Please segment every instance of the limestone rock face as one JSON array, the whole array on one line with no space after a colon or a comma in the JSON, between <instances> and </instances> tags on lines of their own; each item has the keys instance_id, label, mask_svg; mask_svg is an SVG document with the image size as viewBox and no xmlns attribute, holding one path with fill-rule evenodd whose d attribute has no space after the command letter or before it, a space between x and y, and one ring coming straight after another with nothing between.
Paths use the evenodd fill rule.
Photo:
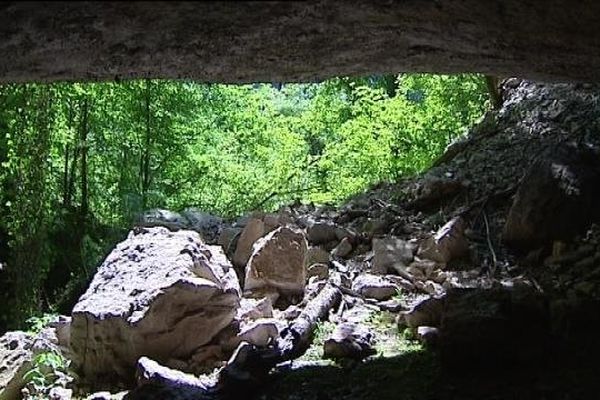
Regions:
<instances>
[{"instance_id":1,"label":"limestone rock face","mask_svg":"<svg viewBox=\"0 0 600 400\"><path fill-rule=\"evenodd\" d=\"M111 379L132 380L137 360L144 355L160 360L189 357L197 348L209 342L217 333L231 322L239 305L240 288L232 267L219 246L206 246L196 232L188 231L171 232L162 227L137 229L129 233L128 238L117 246L101 265L86 293L80 298L72 313L71 334L70 340L74 365L85 378L99 384Z\"/></svg>"},{"instance_id":2,"label":"limestone rock face","mask_svg":"<svg viewBox=\"0 0 600 400\"><path fill-rule=\"evenodd\" d=\"M308 250L307 242L303 233L288 227L280 227L259 240L254 247L254 251L246 267L245 290L252 290L267 287L274 288L281 292L300 293L304 291L306 276L305 258Z\"/></svg>"},{"instance_id":3,"label":"limestone rock face","mask_svg":"<svg viewBox=\"0 0 600 400\"><path fill-rule=\"evenodd\" d=\"M343 75L361 76L373 73L392 73L398 71L453 73L469 71L543 79L565 79L600 80L600 56L596 50L600 33L597 21L600 5L592 1L527 2L527 8L518 0L467 0L440 4L434 1L396 2L346 2L323 0L316 2L242 3L176 2L113 2L109 3L50 2L42 6L35 2L3 3L0 18L0 36L6 39L0 45L0 81L5 82L148 78L188 79L225 83L315 81ZM197 48L199 43L210 43L210 47Z\"/></svg>"},{"instance_id":4,"label":"limestone rock face","mask_svg":"<svg viewBox=\"0 0 600 400\"><path fill-rule=\"evenodd\" d=\"M592 222L600 220L600 211L597 205L600 195L600 158L596 153L584 148L573 145L563 145L549 151L539 160L533 163L525 175L509 212L503 233L503 239L508 244L521 249L532 248L553 240L568 240L585 230Z\"/></svg>"}]
</instances>

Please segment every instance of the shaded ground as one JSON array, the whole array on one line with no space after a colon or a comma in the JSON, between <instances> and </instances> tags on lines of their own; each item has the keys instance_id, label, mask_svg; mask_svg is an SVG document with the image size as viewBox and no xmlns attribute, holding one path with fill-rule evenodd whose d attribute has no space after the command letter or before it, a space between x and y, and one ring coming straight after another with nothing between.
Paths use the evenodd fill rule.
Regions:
<instances>
[{"instance_id":1,"label":"shaded ground","mask_svg":"<svg viewBox=\"0 0 600 400\"><path fill-rule=\"evenodd\" d=\"M258 398L262 400L340 400L344 399L377 400L477 400L481 399L498 400L534 400L572 400L597 398L600 391L597 362L599 351L591 334L586 342L582 337L575 340L581 345L563 351L557 343L545 360L539 360L539 364L522 367L513 365L507 366L492 366L486 370L474 370L467 366L450 370L442 367L434 350L424 349L418 342L411 340L399 332L392 313L378 312L367 317L366 322L376 333L378 354L355 366L343 367L331 361L321 359L323 339L333 330L334 324L326 322L319 327L312 346L302 358L281 366L273 373L271 382Z\"/></svg>"}]
</instances>

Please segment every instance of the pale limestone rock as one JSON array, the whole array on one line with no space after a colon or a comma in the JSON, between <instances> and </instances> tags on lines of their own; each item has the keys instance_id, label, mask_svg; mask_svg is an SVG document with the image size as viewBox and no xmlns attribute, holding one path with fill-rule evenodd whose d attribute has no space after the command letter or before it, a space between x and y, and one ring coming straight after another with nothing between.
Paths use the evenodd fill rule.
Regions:
<instances>
[{"instance_id":1,"label":"pale limestone rock","mask_svg":"<svg viewBox=\"0 0 600 400\"><path fill-rule=\"evenodd\" d=\"M352 251L353 247L348 238L349 237L344 237L336 247L335 247L331 253L333 256L338 257L344 258L348 256Z\"/></svg>"},{"instance_id":2,"label":"pale limestone rock","mask_svg":"<svg viewBox=\"0 0 600 400\"><path fill-rule=\"evenodd\" d=\"M306 280L305 260L308 247L303 233L288 227L280 227L259 240L254 247L254 251L246 267L245 290L253 291L262 288L273 288L281 292L298 293L303 293Z\"/></svg>"},{"instance_id":3,"label":"pale limestone rock","mask_svg":"<svg viewBox=\"0 0 600 400\"><path fill-rule=\"evenodd\" d=\"M87 379L99 384L114 383L114 379L131 380L137 360L143 355L165 361L171 358L186 359L198 348L207 343L222 329L232 321L239 305L239 285L232 267L219 246L206 246L196 232L188 231L169 232L165 227L133 230L126 240L117 245L98 270L89 288L76 305L72 313L71 336L71 347L74 367Z\"/></svg>"},{"instance_id":4,"label":"pale limestone rock","mask_svg":"<svg viewBox=\"0 0 600 400\"><path fill-rule=\"evenodd\" d=\"M362 324L359 324L346 322L336 326L334 332L324 341L323 348L323 358L336 360L345 359L361 360L377 353L374 347L374 336L372 332Z\"/></svg>"},{"instance_id":5,"label":"pale limestone rock","mask_svg":"<svg viewBox=\"0 0 600 400\"><path fill-rule=\"evenodd\" d=\"M21 399L20 391L25 385L23 377L31 368L31 364L32 354L31 349L33 342L33 337L23 332L8 332L0 338L0 399L5 400Z\"/></svg>"},{"instance_id":6,"label":"pale limestone rock","mask_svg":"<svg viewBox=\"0 0 600 400\"><path fill-rule=\"evenodd\" d=\"M52 328L46 328L43 333L34 337L27 333L18 331L12 332L8 332L0 338L0 400L13 400L21 399L21 390L25 387L26 383L24 379L25 374L33 368L32 361L37 354L49 351L60 353L57 340Z\"/></svg>"},{"instance_id":7,"label":"pale limestone rock","mask_svg":"<svg viewBox=\"0 0 600 400\"><path fill-rule=\"evenodd\" d=\"M307 270L307 278L309 279L313 277L317 277L317 279L322 280L328 279L329 275L329 268L326 264L322 264L318 263L320 264L314 264L310 266Z\"/></svg>"},{"instance_id":8,"label":"pale limestone rock","mask_svg":"<svg viewBox=\"0 0 600 400\"><path fill-rule=\"evenodd\" d=\"M265 224L261 219L255 218L251 218L247 223L242 232L238 240L237 246L233 258L233 264L238 267L244 267L247 263L252 254L255 242L265 234Z\"/></svg>"},{"instance_id":9,"label":"pale limestone rock","mask_svg":"<svg viewBox=\"0 0 600 400\"><path fill-rule=\"evenodd\" d=\"M418 256L422 258L432 260L441 264L446 264L453 259L461 257L467 253L469 248L469 244L464 234L466 223L461 217L455 217L438 230L435 235L425 240L419 247Z\"/></svg>"},{"instance_id":10,"label":"pale limestone rock","mask_svg":"<svg viewBox=\"0 0 600 400\"><path fill-rule=\"evenodd\" d=\"M240 302L240 306L236 314L236 320L244 321L251 320L255 320L261 318L269 318L273 316L273 305L269 297L254 299L256 298L241 298Z\"/></svg>"},{"instance_id":11,"label":"pale limestone rock","mask_svg":"<svg viewBox=\"0 0 600 400\"><path fill-rule=\"evenodd\" d=\"M397 285L382 277L377 275L367 274L363 274L355 278L352 285L352 290L353 290L367 298L371 298L382 301L387 300L394 296L399 289Z\"/></svg>"}]
</instances>

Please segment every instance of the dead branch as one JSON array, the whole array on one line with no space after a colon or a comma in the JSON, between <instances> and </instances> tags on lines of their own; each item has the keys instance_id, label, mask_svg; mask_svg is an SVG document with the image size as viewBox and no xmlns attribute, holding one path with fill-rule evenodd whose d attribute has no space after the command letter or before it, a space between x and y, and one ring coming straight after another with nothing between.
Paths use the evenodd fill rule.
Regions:
<instances>
[{"instance_id":1,"label":"dead branch","mask_svg":"<svg viewBox=\"0 0 600 400\"><path fill-rule=\"evenodd\" d=\"M278 364L287 361L297 358L304 354L311 344L318 321L328 316L329 311L335 307L341 301L342 295L340 290L329 281L315 297L309 301L299 316L291 322L289 326L281 332L281 335L273 347L261 348L245 343L240 344L225 367L219 373L219 386L227 395L234 396L240 395L263 384L270 370Z\"/></svg>"}]
</instances>

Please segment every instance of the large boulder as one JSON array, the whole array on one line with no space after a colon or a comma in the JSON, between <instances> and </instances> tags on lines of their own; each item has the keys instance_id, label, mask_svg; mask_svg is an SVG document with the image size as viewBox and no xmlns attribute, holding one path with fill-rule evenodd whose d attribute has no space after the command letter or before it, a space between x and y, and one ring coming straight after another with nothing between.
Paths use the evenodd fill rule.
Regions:
<instances>
[{"instance_id":1,"label":"large boulder","mask_svg":"<svg viewBox=\"0 0 600 400\"><path fill-rule=\"evenodd\" d=\"M287 294L296 293L303 293L306 279L306 271L305 260L308 249L307 240L302 232L288 227L280 227L258 240L254 247L254 251L247 265L244 287L245 290L253 290L268 287Z\"/></svg>"},{"instance_id":2,"label":"large boulder","mask_svg":"<svg viewBox=\"0 0 600 400\"><path fill-rule=\"evenodd\" d=\"M531 165L523 178L508 215L503 233L504 242L516 248L525 249L537 247L554 240L568 241L589 227L592 222L600 220L600 209L597 205L600 195L600 156L595 152L582 146L564 144L551 150Z\"/></svg>"},{"instance_id":3,"label":"large boulder","mask_svg":"<svg viewBox=\"0 0 600 400\"><path fill-rule=\"evenodd\" d=\"M136 362L143 355L163 361L173 358L185 359L201 346L209 342L216 334L233 320L239 305L240 289L232 267L219 246L206 246L196 232L190 231L171 232L163 227L150 228L138 228L131 232L125 241L119 243L99 268L90 286L73 309L70 340L74 367L88 380L100 385L115 379L129 381L133 379Z\"/></svg>"}]
</instances>

